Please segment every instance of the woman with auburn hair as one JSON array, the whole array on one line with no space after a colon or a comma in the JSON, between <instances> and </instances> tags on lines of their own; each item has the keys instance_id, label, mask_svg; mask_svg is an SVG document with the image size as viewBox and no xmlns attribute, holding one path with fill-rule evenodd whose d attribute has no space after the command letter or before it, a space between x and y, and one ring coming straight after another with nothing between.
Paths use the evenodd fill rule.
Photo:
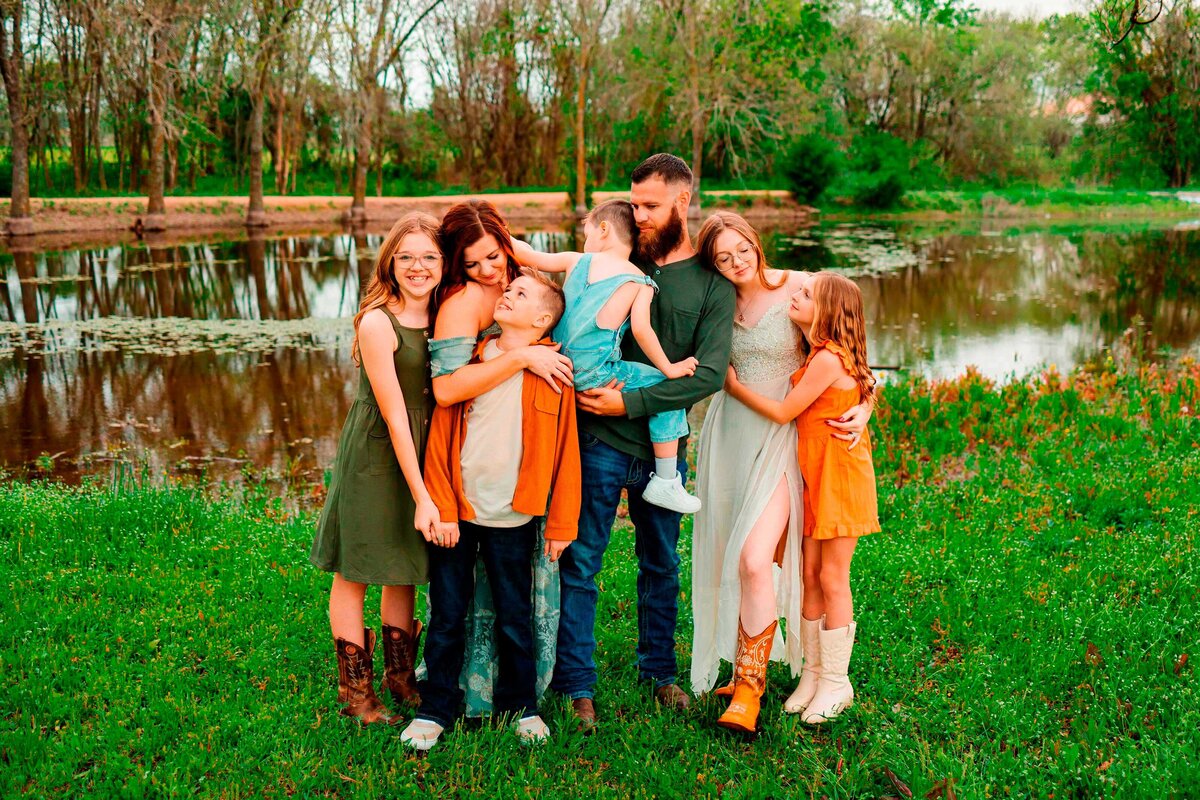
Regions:
<instances>
[{"instance_id":1,"label":"woman with auburn hair","mask_svg":"<svg viewBox=\"0 0 1200 800\"><path fill-rule=\"evenodd\" d=\"M437 221L429 214L411 213L400 219L388 233L378 251L374 271L354 320L353 360L359 367L359 386L341 433L328 493L309 560L320 569L334 573L328 611L338 664L341 713L367 723L394 723L400 721L379 700L373 687L374 630L364 628L364 601L367 585L382 585L381 608L385 666L382 688L389 690L395 703L419 705L413 666L421 627L413 618L416 585L427 583L428 561L426 547L440 528L439 514L423 482L421 468L431 412L428 342L433 294L442 276L442 256L437 244Z\"/></svg>"},{"instance_id":2,"label":"woman with auburn hair","mask_svg":"<svg viewBox=\"0 0 1200 800\"><path fill-rule=\"evenodd\" d=\"M734 663L733 679L716 693L733 699L717 724L739 731L754 732L770 657L786 661L794 674L798 674L808 652L803 642L815 637L819 621L802 619L801 538L803 516L802 483L796 456L795 422L773 423L722 391L713 396L700 437L696 487L703 504L695 519L693 535L693 600L694 632L691 673L694 692L708 691L715 685L721 659ZM807 344L788 316L789 302L808 274L769 268L758 234L740 215L720 211L707 218L698 235L697 249L703 261L735 285L736 299L731 361L742 381L764 396L781 400L789 393L791 375L801 367ZM849 409L837 426L840 438L856 440L870 416L869 404ZM778 619L785 620L787 643L778 630Z\"/></svg>"},{"instance_id":3,"label":"woman with auburn hair","mask_svg":"<svg viewBox=\"0 0 1200 800\"><path fill-rule=\"evenodd\" d=\"M439 229L439 241L446 258L445 276L439 288L434 340L430 344L433 392L439 405L447 406L480 396L526 368L546 381L560 393L559 383L572 385L571 361L558 353L558 347L534 345L515 349L485 361L470 363L479 337L495 332L494 309L508 283L520 274L520 266L514 255L508 225L493 204L479 199L457 204L447 211ZM481 561L477 564L474 607L468 617L466 656L460 680L469 717L490 712L497 665L493 627L495 620L490 585ZM540 698L553 668L557 631L558 597L557 565L545 557L541 530L534 557L534 642L538 673L537 692Z\"/></svg>"},{"instance_id":4,"label":"woman with auburn hair","mask_svg":"<svg viewBox=\"0 0 1200 800\"><path fill-rule=\"evenodd\" d=\"M508 283L519 275L520 266L514 254L507 224L492 203L482 200L471 200L451 207L446 213L439 228L439 242L446 259L445 274L436 294L436 316L434 340L430 344L434 393L439 405L450 405L475 397L493 388L521 370L529 369L552 384L571 381L570 361L547 346L531 346L512 351L487 362L463 368L470 361L477 339L491 330L494 323L494 308Z\"/></svg>"}]
</instances>

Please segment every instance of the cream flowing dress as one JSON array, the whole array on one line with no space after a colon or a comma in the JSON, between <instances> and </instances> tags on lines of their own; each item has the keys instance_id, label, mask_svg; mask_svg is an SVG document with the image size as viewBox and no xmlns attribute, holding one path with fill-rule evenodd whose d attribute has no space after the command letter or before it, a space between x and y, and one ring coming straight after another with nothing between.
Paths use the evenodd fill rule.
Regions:
<instances>
[{"instance_id":1,"label":"cream flowing dress","mask_svg":"<svg viewBox=\"0 0 1200 800\"><path fill-rule=\"evenodd\" d=\"M699 442L697 493L704 503L694 520L692 569L694 633L691 668L692 689L696 694L711 690L717 679L721 660L734 661L738 630L740 594L739 559L745 541L783 476L788 484L790 508L782 566L773 565L777 613L783 624L776 634L770 658L787 662L794 676L800 672L802 653L799 632L802 592L801 574L802 486L798 463L795 422L779 425L760 416L722 391L715 395L705 418ZM781 401L791 388L790 377L800 366L798 348L801 334L786 314L790 297L772 305L752 328L734 323L731 360L740 380L755 392Z\"/></svg>"}]
</instances>

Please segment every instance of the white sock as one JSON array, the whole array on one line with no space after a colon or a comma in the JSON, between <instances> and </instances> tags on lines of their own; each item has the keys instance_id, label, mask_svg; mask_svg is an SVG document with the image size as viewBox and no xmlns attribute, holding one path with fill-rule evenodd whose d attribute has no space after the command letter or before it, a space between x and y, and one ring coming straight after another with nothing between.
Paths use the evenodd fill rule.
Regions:
<instances>
[{"instance_id":1,"label":"white sock","mask_svg":"<svg viewBox=\"0 0 1200 800\"><path fill-rule=\"evenodd\" d=\"M677 474L677 458L674 456L664 458L655 457L655 475L666 480L674 480Z\"/></svg>"}]
</instances>

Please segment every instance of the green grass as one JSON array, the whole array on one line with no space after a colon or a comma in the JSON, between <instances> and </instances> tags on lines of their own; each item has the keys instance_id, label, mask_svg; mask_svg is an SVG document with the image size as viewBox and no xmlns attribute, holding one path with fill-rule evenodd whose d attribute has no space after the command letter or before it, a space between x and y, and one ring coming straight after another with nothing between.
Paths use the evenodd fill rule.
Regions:
<instances>
[{"instance_id":1,"label":"green grass","mask_svg":"<svg viewBox=\"0 0 1200 800\"><path fill-rule=\"evenodd\" d=\"M0 615L3 650L0 796L161 796L492 797L806 796L847 798L903 795L891 775L919 797L968 797L1185 797L1200 786L1200 706L1194 664L1200 642L1200 584L1195 549L1200 523L1200 366L1187 362L1174 369L1095 367L1063 377L1051 372L997 388L972 373L950 382L890 385L874 424L884 533L863 540L853 572L860 635L852 666L859 702L840 721L813 730L780 712L791 683L783 668L773 667L760 738L746 742L714 727L719 704L701 700L685 718L659 711L635 679L635 566L630 530L621 525L606 559L599 617L602 730L590 739L568 731L561 702L549 701L555 735L544 747L525 749L503 728L459 729L425 760L404 752L395 729L361 729L335 712L335 674L324 609L329 580L306 562L314 520L259 492L223 499L171 484L86 488L14 483L0 485L0 549L6 585ZM680 629L680 662L686 666L691 629L687 613Z\"/></svg>"},{"instance_id":2,"label":"green grass","mask_svg":"<svg viewBox=\"0 0 1200 800\"><path fill-rule=\"evenodd\" d=\"M928 191L913 190L905 193L899 207L885 214L889 216L914 216L938 214L960 217L988 217L1011 218L1048 215L1053 217L1078 216L1143 216L1149 213L1178 214L1200 214L1200 207L1179 200L1167 194L1138 190L1064 188L1052 189L1036 188L1005 188ZM829 208L831 212L837 213L837 208Z\"/></svg>"}]
</instances>

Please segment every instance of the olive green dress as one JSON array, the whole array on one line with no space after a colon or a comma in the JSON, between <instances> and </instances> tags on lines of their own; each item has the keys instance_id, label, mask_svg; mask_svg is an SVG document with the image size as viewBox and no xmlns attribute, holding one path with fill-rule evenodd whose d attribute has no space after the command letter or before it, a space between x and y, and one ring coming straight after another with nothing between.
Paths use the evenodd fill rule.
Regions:
<instances>
[{"instance_id":1,"label":"olive green dress","mask_svg":"<svg viewBox=\"0 0 1200 800\"><path fill-rule=\"evenodd\" d=\"M416 585L428 582L428 560L425 539L414 527L415 502L402 473L390 439L388 427L377 404L365 370L360 366L358 391L342 429L329 490L309 560L321 570L340 573L348 581L377 585ZM384 308L399 341L393 360L407 408L409 426L419 460L423 460L432 407L427 329L405 328Z\"/></svg>"}]
</instances>

